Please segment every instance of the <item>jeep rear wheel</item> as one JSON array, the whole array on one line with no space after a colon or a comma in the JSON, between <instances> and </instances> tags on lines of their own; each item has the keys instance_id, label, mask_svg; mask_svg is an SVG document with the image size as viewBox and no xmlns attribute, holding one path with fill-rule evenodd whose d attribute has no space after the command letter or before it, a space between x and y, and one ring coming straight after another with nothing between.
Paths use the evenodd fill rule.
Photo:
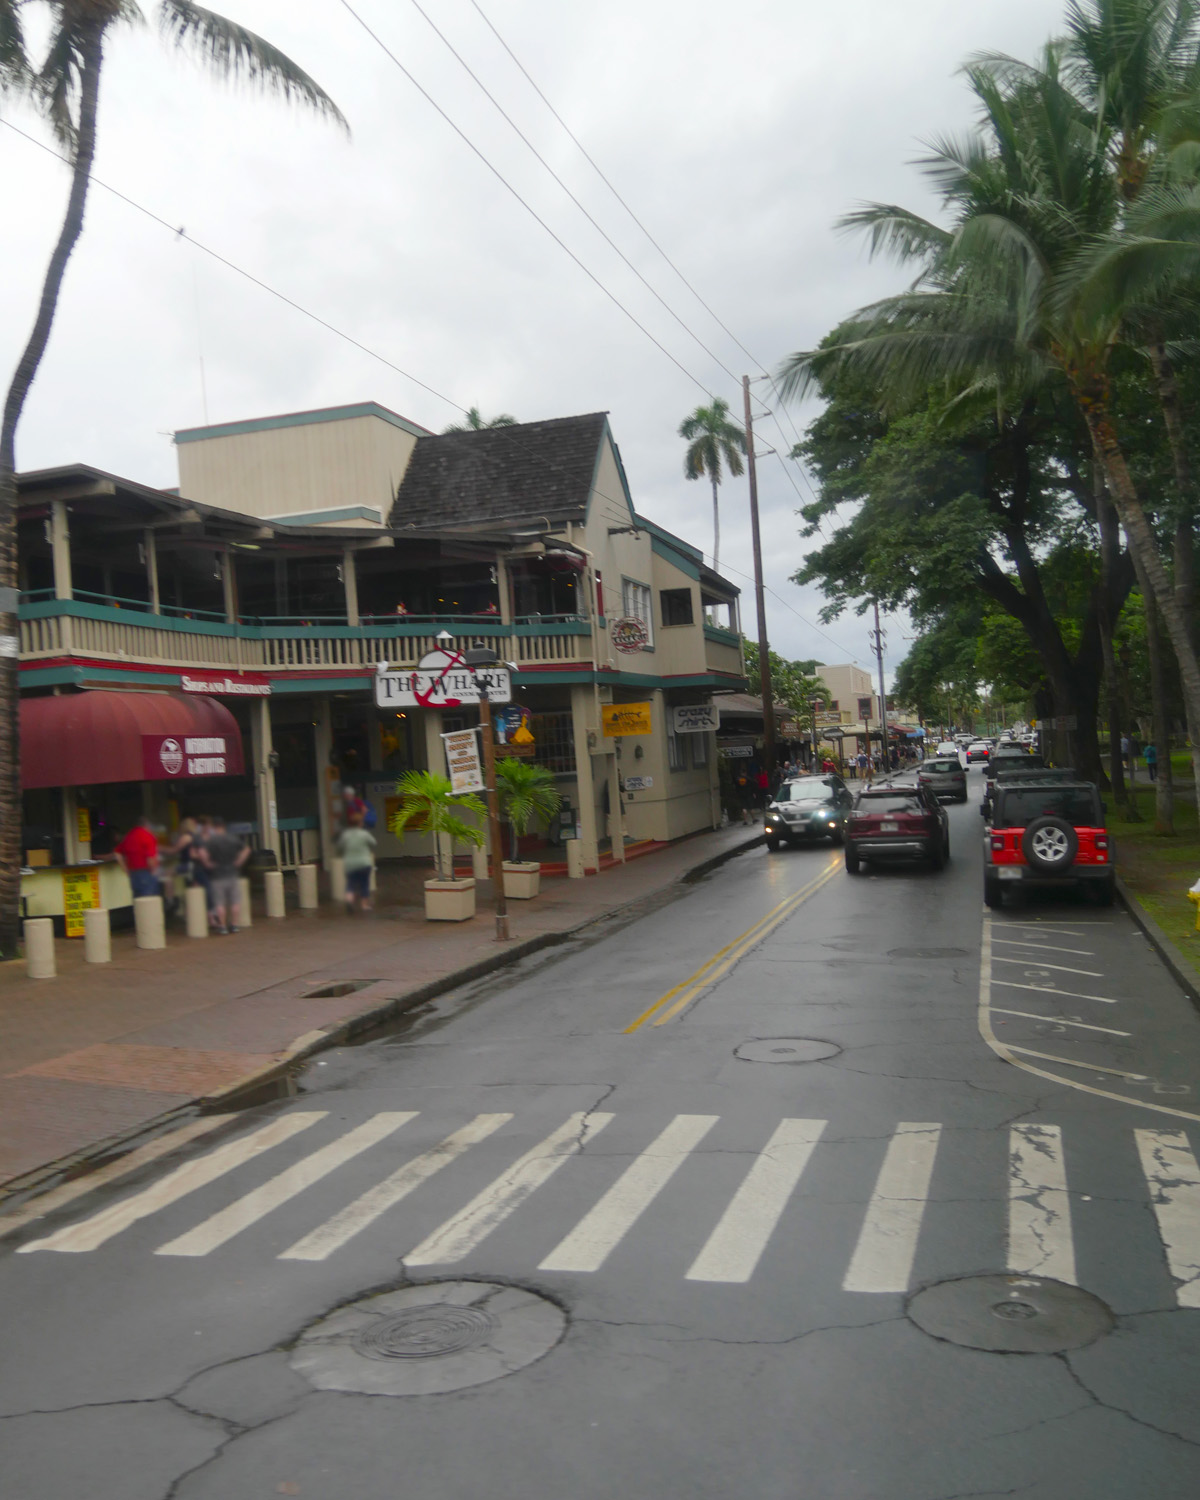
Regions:
<instances>
[{"instance_id":1,"label":"jeep rear wheel","mask_svg":"<svg viewBox=\"0 0 1200 1500\"><path fill-rule=\"evenodd\" d=\"M1033 820L1026 829L1022 838L1022 850L1028 863L1040 871L1050 874L1063 873L1073 864L1078 852L1078 836L1070 823L1059 817L1045 816Z\"/></svg>"}]
</instances>

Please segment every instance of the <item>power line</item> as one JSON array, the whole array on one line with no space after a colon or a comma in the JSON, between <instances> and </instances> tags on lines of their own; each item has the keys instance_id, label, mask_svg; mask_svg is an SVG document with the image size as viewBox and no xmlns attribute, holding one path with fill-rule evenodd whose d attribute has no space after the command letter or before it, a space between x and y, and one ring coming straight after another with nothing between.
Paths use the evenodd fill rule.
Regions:
<instances>
[{"instance_id":1,"label":"power line","mask_svg":"<svg viewBox=\"0 0 1200 1500\"><path fill-rule=\"evenodd\" d=\"M820 627L811 622L769 585L764 584L764 590L798 618L809 628L832 644L841 652L850 655L852 661L858 663L859 657L847 645L836 640ZM727 568L745 579L753 581L752 575L746 573L730 564L724 563L721 568Z\"/></svg>"}]
</instances>

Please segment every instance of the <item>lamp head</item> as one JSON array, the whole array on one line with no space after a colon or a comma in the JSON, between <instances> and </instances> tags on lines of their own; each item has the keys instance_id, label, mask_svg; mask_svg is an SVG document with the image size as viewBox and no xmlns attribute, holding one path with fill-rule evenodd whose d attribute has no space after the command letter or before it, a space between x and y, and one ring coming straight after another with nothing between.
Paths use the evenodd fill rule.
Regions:
<instances>
[{"instance_id":1,"label":"lamp head","mask_svg":"<svg viewBox=\"0 0 1200 1500\"><path fill-rule=\"evenodd\" d=\"M435 638L437 642L443 645L452 645L454 639L450 632L444 629L437 633Z\"/></svg>"},{"instance_id":2,"label":"lamp head","mask_svg":"<svg viewBox=\"0 0 1200 1500\"><path fill-rule=\"evenodd\" d=\"M465 664L469 667L484 667L498 665L498 659L495 648L482 639L476 639L471 648L466 651L463 658Z\"/></svg>"}]
</instances>

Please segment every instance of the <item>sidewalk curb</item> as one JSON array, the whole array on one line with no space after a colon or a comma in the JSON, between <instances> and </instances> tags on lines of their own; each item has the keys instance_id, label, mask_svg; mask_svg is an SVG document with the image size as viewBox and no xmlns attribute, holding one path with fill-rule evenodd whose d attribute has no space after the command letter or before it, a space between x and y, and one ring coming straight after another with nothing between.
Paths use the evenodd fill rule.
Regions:
<instances>
[{"instance_id":1,"label":"sidewalk curb","mask_svg":"<svg viewBox=\"0 0 1200 1500\"><path fill-rule=\"evenodd\" d=\"M1135 923L1146 937L1177 983L1196 1008L1200 1010L1200 975L1183 962L1173 942L1143 907L1118 873L1115 877L1116 890L1122 903Z\"/></svg>"},{"instance_id":2,"label":"sidewalk curb","mask_svg":"<svg viewBox=\"0 0 1200 1500\"><path fill-rule=\"evenodd\" d=\"M237 1096L274 1083L318 1053L337 1046L439 996L515 964L536 953L568 943L594 925L630 914L648 899L644 896L594 912L572 927L544 933L505 946L494 953L446 973L400 995L396 995L329 1028L300 1035L275 1061L251 1072L219 1090L196 1098L35 1169L0 1186L0 1210L17 1200L29 1198L79 1173L98 1158L120 1152L122 1147L183 1120L194 1112L215 1113L227 1108ZM762 830L683 872L661 890L682 892L705 875L764 842Z\"/></svg>"}]
</instances>

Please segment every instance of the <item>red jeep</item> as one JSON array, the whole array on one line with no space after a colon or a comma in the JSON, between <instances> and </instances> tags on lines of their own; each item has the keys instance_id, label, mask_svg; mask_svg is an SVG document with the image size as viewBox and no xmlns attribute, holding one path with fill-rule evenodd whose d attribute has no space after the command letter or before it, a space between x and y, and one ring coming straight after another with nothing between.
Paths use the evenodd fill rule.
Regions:
<instances>
[{"instance_id":1,"label":"red jeep","mask_svg":"<svg viewBox=\"0 0 1200 1500\"><path fill-rule=\"evenodd\" d=\"M1010 784L999 780L993 793L992 822L984 837L984 900L989 907L1000 907L1004 889L1040 888L1083 889L1102 906L1112 904L1115 891L1114 848L1105 826L1105 809L1095 785L1084 781L1065 782L1047 777L1044 782L1023 778Z\"/></svg>"}]
</instances>

